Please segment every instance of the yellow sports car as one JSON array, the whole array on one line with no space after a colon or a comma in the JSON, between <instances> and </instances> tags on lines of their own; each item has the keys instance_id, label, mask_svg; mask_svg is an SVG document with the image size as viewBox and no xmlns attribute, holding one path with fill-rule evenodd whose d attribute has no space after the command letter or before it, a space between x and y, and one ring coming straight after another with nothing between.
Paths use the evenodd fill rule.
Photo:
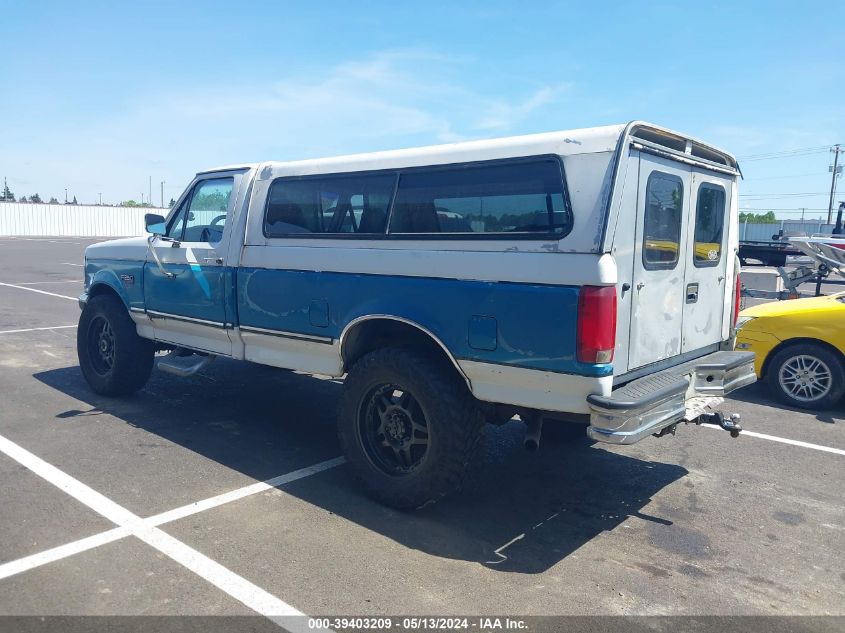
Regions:
<instances>
[{"instance_id":1,"label":"yellow sports car","mask_svg":"<svg viewBox=\"0 0 845 633\"><path fill-rule=\"evenodd\" d=\"M810 409L824 409L834 405L845 395L845 292L835 295L774 302L747 308L739 316L736 349L756 352L755 368L759 378L766 381L772 394L788 405Z\"/></svg>"}]
</instances>

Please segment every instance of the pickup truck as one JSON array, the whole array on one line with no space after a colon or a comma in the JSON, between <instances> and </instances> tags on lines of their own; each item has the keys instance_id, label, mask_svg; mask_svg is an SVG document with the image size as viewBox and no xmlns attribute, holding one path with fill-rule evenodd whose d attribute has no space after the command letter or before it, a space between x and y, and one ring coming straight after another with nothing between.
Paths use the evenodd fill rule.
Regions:
<instances>
[{"instance_id":1,"label":"pickup truck","mask_svg":"<svg viewBox=\"0 0 845 633\"><path fill-rule=\"evenodd\" d=\"M313 160L239 165L199 172L167 216L146 215L147 237L121 239L88 246L85 256L85 289L78 331L78 356L83 375L94 392L112 397L142 389L154 366L181 377L200 371L218 356L346 379L338 411L339 440L352 470L375 498L398 508L417 508L457 489L478 445L483 425L519 418L526 423L526 447L538 447L543 427L577 429L599 442L628 445L647 437L672 435L681 422L714 422L737 436L736 419L717 410L725 394L755 381L754 354L731 348L739 301L737 163L730 153L650 123L620 125Z\"/></svg>"}]
</instances>

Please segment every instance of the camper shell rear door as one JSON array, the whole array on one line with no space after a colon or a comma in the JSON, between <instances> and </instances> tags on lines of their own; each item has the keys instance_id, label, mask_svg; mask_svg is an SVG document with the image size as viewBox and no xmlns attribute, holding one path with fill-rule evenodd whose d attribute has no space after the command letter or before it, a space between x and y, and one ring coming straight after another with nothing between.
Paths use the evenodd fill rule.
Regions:
<instances>
[{"instance_id":1,"label":"camper shell rear door","mask_svg":"<svg viewBox=\"0 0 845 633\"><path fill-rule=\"evenodd\" d=\"M727 281L726 239L733 182L728 176L670 159L641 152L639 156L639 178L636 232L635 236L631 306L629 369L634 369L683 355L715 350L723 340L723 324L726 293L734 288Z\"/></svg>"},{"instance_id":2,"label":"camper shell rear door","mask_svg":"<svg viewBox=\"0 0 845 633\"><path fill-rule=\"evenodd\" d=\"M690 206L686 237L689 253L685 271L683 332L681 352L686 353L720 344L724 340L723 321L726 317L724 307L733 291L733 283L727 279L728 262L734 255L726 249L732 194L732 177L693 166L690 185Z\"/></svg>"}]
</instances>

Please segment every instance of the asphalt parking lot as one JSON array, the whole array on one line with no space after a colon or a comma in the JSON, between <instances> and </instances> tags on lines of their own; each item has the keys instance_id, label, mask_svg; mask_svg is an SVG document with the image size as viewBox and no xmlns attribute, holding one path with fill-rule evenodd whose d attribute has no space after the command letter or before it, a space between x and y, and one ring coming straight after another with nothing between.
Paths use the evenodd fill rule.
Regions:
<instances>
[{"instance_id":1,"label":"asphalt parking lot","mask_svg":"<svg viewBox=\"0 0 845 633\"><path fill-rule=\"evenodd\" d=\"M747 433L736 439L715 428L685 426L676 435L627 447L594 446L585 439L528 453L521 448L523 430L517 422L486 431L484 456L463 492L414 514L385 509L365 497L343 465L334 426L340 382L244 363L216 361L198 375L184 380L156 371L145 389L119 401L93 395L77 367L75 339L84 246L93 241L80 238L30 239L0 237L0 586L0 615L228 615L280 613L319 615L845 615L845 408L818 414L780 408L755 384L727 402L724 410L740 413Z\"/></svg>"}]
</instances>

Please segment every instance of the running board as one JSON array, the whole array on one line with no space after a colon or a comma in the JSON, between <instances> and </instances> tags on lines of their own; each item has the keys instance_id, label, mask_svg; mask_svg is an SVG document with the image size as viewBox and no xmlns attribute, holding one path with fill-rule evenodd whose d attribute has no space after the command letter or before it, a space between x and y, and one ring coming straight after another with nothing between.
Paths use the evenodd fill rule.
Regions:
<instances>
[{"instance_id":1,"label":"running board","mask_svg":"<svg viewBox=\"0 0 845 633\"><path fill-rule=\"evenodd\" d=\"M177 349L172 351L165 357L158 361L157 366L161 371L180 377L187 377L192 376L212 362L217 357L213 355L189 356L184 356L185 350ZM191 359L189 363L184 363L176 362L176 359L184 359L186 358Z\"/></svg>"}]
</instances>

